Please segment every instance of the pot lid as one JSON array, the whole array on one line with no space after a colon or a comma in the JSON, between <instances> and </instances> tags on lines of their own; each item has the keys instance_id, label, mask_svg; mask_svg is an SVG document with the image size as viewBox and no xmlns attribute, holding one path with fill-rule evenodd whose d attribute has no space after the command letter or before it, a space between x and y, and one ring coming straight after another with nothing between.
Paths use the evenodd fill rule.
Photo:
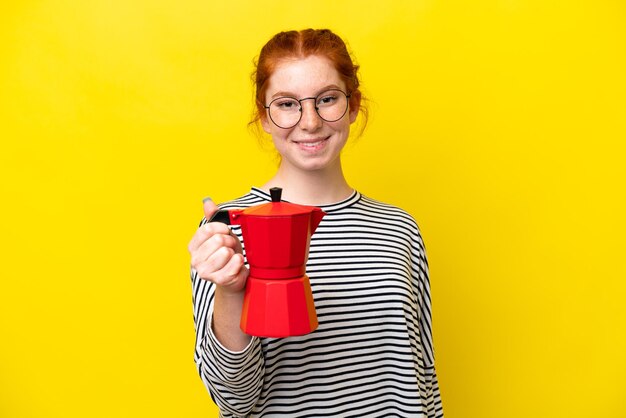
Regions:
<instances>
[{"instance_id":1,"label":"pot lid","mask_svg":"<svg viewBox=\"0 0 626 418\"><path fill-rule=\"evenodd\" d=\"M320 209L316 207L295 204L287 202L281 201L282 189L283 188L275 187L270 189L270 193L272 202L267 203L250 207L242 211L242 215L251 216L291 216L305 214L309 214L312 212Z\"/></svg>"}]
</instances>

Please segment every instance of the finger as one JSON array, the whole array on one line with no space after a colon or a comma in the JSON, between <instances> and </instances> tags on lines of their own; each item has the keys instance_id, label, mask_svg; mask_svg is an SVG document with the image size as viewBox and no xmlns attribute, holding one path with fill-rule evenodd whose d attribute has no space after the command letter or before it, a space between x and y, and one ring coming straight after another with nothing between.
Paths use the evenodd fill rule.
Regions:
<instances>
[{"instance_id":1,"label":"finger","mask_svg":"<svg viewBox=\"0 0 626 418\"><path fill-rule=\"evenodd\" d=\"M205 241L211 238L216 235L224 235L224 237L218 237L226 241L218 241L223 245L228 246L232 248L238 253L243 253L240 237L239 239L233 232L230 227L223 223L219 222L211 222L204 225L203 227L210 233L205 240ZM226 237L232 237L232 239L226 239ZM204 243L201 242L197 245L201 245Z\"/></svg>"},{"instance_id":2,"label":"finger","mask_svg":"<svg viewBox=\"0 0 626 418\"><path fill-rule=\"evenodd\" d=\"M245 266L243 256L240 254L234 254L226 265L223 267L222 271L224 272L223 285L229 288L229 290L238 291L244 288L245 286L248 274L248 270Z\"/></svg>"},{"instance_id":3,"label":"finger","mask_svg":"<svg viewBox=\"0 0 626 418\"><path fill-rule=\"evenodd\" d=\"M207 197L203 199L203 209L206 221L210 220L213 215L218 209L217 205L213 202L211 198Z\"/></svg>"},{"instance_id":4,"label":"finger","mask_svg":"<svg viewBox=\"0 0 626 418\"><path fill-rule=\"evenodd\" d=\"M201 245L213 236L217 234L230 235L231 232L227 225L220 223L214 222L216 223L207 223L203 225L199 228L194 235L188 245L188 249L191 254L198 249Z\"/></svg>"},{"instance_id":5,"label":"finger","mask_svg":"<svg viewBox=\"0 0 626 418\"><path fill-rule=\"evenodd\" d=\"M191 252L191 259L192 266L196 265L209 259L213 254L223 247L229 248L233 250L233 253L240 252L240 246L238 238L235 237L229 234L215 234L200 244L195 250Z\"/></svg>"},{"instance_id":6,"label":"finger","mask_svg":"<svg viewBox=\"0 0 626 418\"><path fill-rule=\"evenodd\" d=\"M241 271L244 266L244 259L242 255L235 253L228 262L223 268L227 275L234 277L240 275Z\"/></svg>"},{"instance_id":7,"label":"finger","mask_svg":"<svg viewBox=\"0 0 626 418\"><path fill-rule=\"evenodd\" d=\"M231 248L225 247L221 247L210 255L206 260L198 262L194 267L199 276L203 279L218 283L223 282L225 274L223 270L225 266L229 263L235 253Z\"/></svg>"}]
</instances>

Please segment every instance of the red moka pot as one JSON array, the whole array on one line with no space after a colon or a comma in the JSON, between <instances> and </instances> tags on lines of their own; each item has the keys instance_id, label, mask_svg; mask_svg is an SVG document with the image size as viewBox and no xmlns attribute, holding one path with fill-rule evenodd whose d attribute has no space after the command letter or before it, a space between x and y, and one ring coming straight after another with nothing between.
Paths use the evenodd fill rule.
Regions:
<instances>
[{"instance_id":1,"label":"red moka pot","mask_svg":"<svg viewBox=\"0 0 626 418\"><path fill-rule=\"evenodd\" d=\"M311 237L325 214L322 210L316 207L298 205L281 201L282 188L274 188L270 190L273 202L240 210L228 210L230 224L241 226L247 261L249 265L250 271L246 286L240 326L243 331L250 335L265 337L282 337L302 335L312 332L317 328L318 322L309 280L305 270Z\"/></svg>"}]
</instances>

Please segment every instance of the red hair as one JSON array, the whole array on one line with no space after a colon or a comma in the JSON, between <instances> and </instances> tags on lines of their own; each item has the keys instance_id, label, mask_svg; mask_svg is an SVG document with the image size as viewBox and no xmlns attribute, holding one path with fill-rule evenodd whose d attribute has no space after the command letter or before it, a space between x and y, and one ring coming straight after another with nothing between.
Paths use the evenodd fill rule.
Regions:
<instances>
[{"instance_id":1,"label":"red hair","mask_svg":"<svg viewBox=\"0 0 626 418\"><path fill-rule=\"evenodd\" d=\"M354 63L344 41L330 30L326 29L306 29L299 31L292 31L280 32L270 39L263 47L255 64L255 70L251 76L256 88L255 99L256 107L253 118L250 124L254 124L265 116L265 97L268 81L277 66L286 59L303 58L314 55L325 57L332 63L346 86L347 93L351 95L350 100L350 107L359 106L359 111L364 115L364 121L362 129L364 129L368 113L359 86L358 70L359 66Z\"/></svg>"}]
</instances>

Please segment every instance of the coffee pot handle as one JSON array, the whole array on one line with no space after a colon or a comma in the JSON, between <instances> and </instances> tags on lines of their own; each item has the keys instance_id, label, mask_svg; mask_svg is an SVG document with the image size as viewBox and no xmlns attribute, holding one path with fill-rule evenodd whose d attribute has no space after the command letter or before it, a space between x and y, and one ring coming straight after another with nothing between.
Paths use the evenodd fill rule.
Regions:
<instances>
[{"instance_id":1,"label":"coffee pot handle","mask_svg":"<svg viewBox=\"0 0 626 418\"><path fill-rule=\"evenodd\" d=\"M230 219L229 211L224 209L221 209L214 213L212 217L210 218L209 222L220 222L229 225L231 224Z\"/></svg>"}]
</instances>

